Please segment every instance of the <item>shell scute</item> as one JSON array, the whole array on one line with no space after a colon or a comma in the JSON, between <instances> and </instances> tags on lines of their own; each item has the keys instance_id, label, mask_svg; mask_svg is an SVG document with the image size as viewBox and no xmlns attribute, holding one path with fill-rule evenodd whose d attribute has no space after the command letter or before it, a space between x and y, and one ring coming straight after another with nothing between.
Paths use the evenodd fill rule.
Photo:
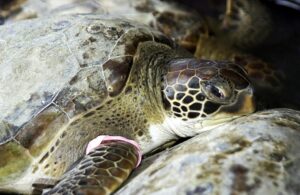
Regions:
<instances>
[{"instance_id":1,"label":"shell scute","mask_svg":"<svg viewBox=\"0 0 300 195\"><path fill-rule=\"evenodd\" d=\"M110 54L110 57L118 57L124 55L132 56L136 53L136 49L139 43L142 42L147 41L154 40L154 38L150 31L146 29L141 27L142 28L138 28L130 29L123 34L117 42Z\"/></svg>"},{"instance_id":2,"label":"shell scute","mask_svg":"<svg viewBox=\"0 0 300 195\"><path fill-rule=\"evenodd\" d=\"M107 91L106 87L105 82L102 75L102 70L98 67L92 67L88 69L83 69L79 71L59 93L54 101L55 105L59 106L59 108L63 110L68 116L70 118L74 117L74 116L85 112L93 107L96 107L102 104L107 97Z\"/></svg>"},{"instance_id":3,"label":"shell scute","mask_svg":"<svg viewBox=\"0 0 300 195\"><path fill-rule=\"evenodd\" d=\"M67 123L69 119L61 110L57 108L53 105L51 105L23 126L21 131L16 135L15 140L28 150L31 155L35 156L40 154L44 148L44 146L48 144L49 140L53 139L59 131L63 125Z\"/></svg>"},{"instance_id":4,"label":"shell scute","mask_svg":"<svg viewBox=\"0 0 300 195\"><path fill-rule=\"evenodd\" d=\"M6 40L8 46L5 48L6 58L2 58L0 62L1 73L0 74L0 80L2 84L0 96L0 105L1 111L0 116L0 120L5 120L14 126L20 127L32 118L44 108L51 103L57 94L69 79L69 77L75 75L78 71L79 67L76 67L77 61L72 55L61 39L61 35L56 33L45 36L33 38L31 42L23 41L16 43L16 40L10 39ZM2 50L0 53L2 56Z\"/></svg>"},{"instance_id":5,"label":"shell scute","mask_svg":"<svg viewBox=\"0 0 300 195\"><path fill-rule=\"evenodd\" d=\"M114 47L117 41L123 34L127 28L122 29L116 21L109 22L105 20L89 20L88 16L87 19L80 22L80 24L71 27L63 31L67 40L67 44L70 50L76 58L78 62L82 68L94 66L102 66L109 58L110 52Z\"/></svg>"}]
</instances>

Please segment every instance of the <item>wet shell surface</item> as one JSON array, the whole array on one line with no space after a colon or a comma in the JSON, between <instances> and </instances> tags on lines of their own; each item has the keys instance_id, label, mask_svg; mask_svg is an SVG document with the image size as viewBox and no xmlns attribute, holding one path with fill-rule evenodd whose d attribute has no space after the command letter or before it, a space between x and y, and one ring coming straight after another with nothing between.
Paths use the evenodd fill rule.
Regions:
<instances>
[{"instance_id":1,"label":"wet shell surface","mask_svg":"<svg viewBox=\"0 0 300 195\"><path fill-rule=\"evenodd\" d=\"M240 118L227 124L205 133L199 135L155 156L145 160L135 177L132 177L130 182L122 188L115 194L186 194L190 195L195 194L298 194L300 190L300 174L299 170L300 162L299 142L300 138L300 112L288 109L276 109L260 112Z\"/></svg>"}]
</instances>

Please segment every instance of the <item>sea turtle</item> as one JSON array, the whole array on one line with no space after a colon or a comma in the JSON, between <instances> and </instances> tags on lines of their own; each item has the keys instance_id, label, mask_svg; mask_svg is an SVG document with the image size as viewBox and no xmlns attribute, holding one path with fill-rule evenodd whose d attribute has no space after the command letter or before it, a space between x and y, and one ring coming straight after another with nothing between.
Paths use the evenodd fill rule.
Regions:
<instances>
[{"instance_id":1,"label":"sea turtle","mask_svg":"<svg viewBox=\"0 0 300 195\"><path fill-rule=\"evenodd\" d=\"M219 14L217 14L213 17L207 17L216 34L229 44L236 46L240 49L249 50L253 50L266 45L273 45L298 40L299 34L299 13L291 8L293 6L288 6L289 8L281 5L297 4L295 1L291 0L271 1L261 0L228 0L224 1L214 2L210 9L218 10ZM227 7L224 15L225 6Z\"/></svg>"},{"instance_id":2,"label":"sea turtle","mask_svg":"<svg viewBox=\"0 0 300 195\"><path fill-rule=\"evenodd\" d=\"M94 14L83 14L30 20L0 27L0 84L0 156L0 192L31 193L33 183L38 188L52 179L61 181L49 193L75 192L88 193L108 193L114 191L127 177L137 162L137 151L133 145L123 141L105 141L94 151L85 156L85 149L89 141L100 135L119 136L135 141L140 147L143 155L169 140L181 137L189 137L211 129L225 122L254 111L253 88L243 68L233 63L194 59L191 54L177 46L162 34L148 27L123 19L115 19Z\"/></svg>"}]
</instances>

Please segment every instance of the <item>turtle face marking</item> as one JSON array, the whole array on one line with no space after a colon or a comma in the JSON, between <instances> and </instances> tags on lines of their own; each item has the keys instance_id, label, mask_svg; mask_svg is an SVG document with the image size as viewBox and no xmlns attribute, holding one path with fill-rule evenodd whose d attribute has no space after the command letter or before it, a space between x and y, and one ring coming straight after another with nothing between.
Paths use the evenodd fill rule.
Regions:
<instances>
[{"instance_id":1,"label":"turtle face marking","mask_svg":"<svg viewBox=\"0 0 300 195\"><path fill-rule=\"evenodd\" d=\"M185 121L197 119L203 119L209 117L214 117L220 113L233 114L238 115L253 112L253 104L248 101L250 96L251 102L252 102L252 88L245 71L238 65L227 62L217 62L206 60L184 59L177 59L169 62L167 73L164 77L163 88L163 96L165 108L170 111L171 115L176 118L179 118Z\"/></svg>"}]
</instances>

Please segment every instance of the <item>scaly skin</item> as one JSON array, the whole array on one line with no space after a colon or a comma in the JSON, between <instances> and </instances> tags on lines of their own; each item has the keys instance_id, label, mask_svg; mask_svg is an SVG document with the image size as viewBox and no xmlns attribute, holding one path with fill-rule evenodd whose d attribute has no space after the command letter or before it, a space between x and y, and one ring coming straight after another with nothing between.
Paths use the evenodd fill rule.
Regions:
<instances>
[{"instance_id":1,"label":"scaly skin","mask_svg":"<svg viewBox=\"0 0 300 195\"><path fill-rule=\"evenodd\" d=\"M66 193L71 194L94 194L101 195L110 194L116 190L120 186L124 180L126 180L131 172L137 164L137 155L136 151L133 146L127 143L119 141L117 142L112 141L108 142L104 142L97 148L92 152L87 155L85 155L78 165L65 174L61 181L52 189L43 195L58 194L62 194Z\"/></svg>"}]
</instances>

